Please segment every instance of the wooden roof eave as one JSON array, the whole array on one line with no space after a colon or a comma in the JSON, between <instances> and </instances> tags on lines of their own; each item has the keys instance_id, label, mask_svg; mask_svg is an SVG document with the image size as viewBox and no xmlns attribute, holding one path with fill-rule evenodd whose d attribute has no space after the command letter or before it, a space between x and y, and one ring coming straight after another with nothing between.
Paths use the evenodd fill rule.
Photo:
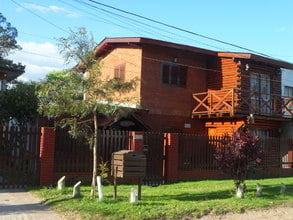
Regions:
<instances>
[{"instance_id":1,"label":"wooden roof eave","mask_svg":"<svg viewBox=\"0 0 293 220\"><path fill-rule=\"evenodd\" d=\"M293 69L293 64L288 62L276 59L274 59L257 55L248 53L241 53L223 52L218 52L218 56L221 57L244 59L256 61L265 63L271 65L283 68L289 69Z\"/></svg>"}]
</instances>

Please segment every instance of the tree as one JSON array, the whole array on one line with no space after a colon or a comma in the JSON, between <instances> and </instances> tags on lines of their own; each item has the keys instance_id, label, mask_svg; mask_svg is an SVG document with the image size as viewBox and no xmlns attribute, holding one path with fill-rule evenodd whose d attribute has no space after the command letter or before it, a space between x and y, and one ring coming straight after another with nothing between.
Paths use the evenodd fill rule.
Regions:
<instances>
[{"instance_id":1,"label":"tree","mask_svg":"<svg viewBox=\"0 0 293 220\"><path fill-rule=\"evenodd\" d=\"M263 152L261 149L259 142L259 137L252 135L249 131L244 129L237 132L234 132L231 138L226 135L223 139L222 146L218 147L216 150L215 158L219 169L228 174L232 177L237 190L241 187L241 188L245 188L245 179L246 181L248 171L250 166L255 165L259 165L262 160Z\"/></svg>"},{"instance_id":2,"label":"tree","mask_svg":"<svg viewBox=\"0 0 293 220\"><path fill-rule=\"evenodd\" d=\"M74 61L78 64L76 67L68 70L50 73L43 82L40 83L38 90L38 95L40 99L39 108L40 113L50 118L55 118L58 125L64 128L68 128L70 135L74 137L83 136L88 140L89 145L93 150L93 169L92 182L91 197L95 198L95 193L97 169L97 142L98 118L99 114L112 115L116 113L119 108L119 104L117 100L126 102L122 95L135 88L136 80L134 79L128 82L123 83L118 79L110 79L103 76L99 68L99 62L94 57L94 50L95 44L92 36L89 36L85 28L81 28L76 32L71 31L70 37L59 39L59 50L64 56L67 62ZM86 74L82 73L86 70Z\"/></svg>"},{"instance_id":3,"label":"tree","mask_svg":"<svg viewBox=\"0 0 293 220\"><path fill-rule=\"evenodd\" d=\"M18 34L17 29L11 26L11 25L3 15L4 14L0 13L0 66L8 68L15 69L20 71L24 71L24 66L19 63L17 64L13 63L11 60L5 59L4 59L10 52L14 50L21 49L21 48L17 43L16 38Z\"/></svg>"},{"instance_id":4,"label":"tree","mask_svg":"<svg viewBox=\"0 0 293 220\"><path fill-rule=\"evenodd\" d=\"M10 51L16 49L20 49L20 46L18 45L17 44L16 38L18 33L17 34L17 29L11 26L11 25L2 14L1 12L0 14L0 57L3 57L9 54Z\"/></svg>"},{"instance_id":5,"label":"tree","mask_svg":"<svg viewBox=\"0 0 293 220\"><path fill-rule=\"evenodd\" d=\"M35 93L35 84L31 83L15 82L11 88L0 92L0 125L9 122L13 122L17 125L23 126L27 123L32 122L37 118L38 99Z\"/></svg>"}]
</instances>

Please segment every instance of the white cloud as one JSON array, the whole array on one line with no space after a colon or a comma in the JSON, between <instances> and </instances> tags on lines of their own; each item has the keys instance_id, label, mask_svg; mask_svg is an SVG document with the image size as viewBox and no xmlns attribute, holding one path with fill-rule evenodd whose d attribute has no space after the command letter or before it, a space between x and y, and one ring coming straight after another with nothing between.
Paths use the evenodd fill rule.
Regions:
<instances>
[{"instance_id":1,"label":"white cloud","mask_svg":"<svg viewBox=\"0 0 293 220\"><path fill-rule=\"evenodd\" d=\"M40 11L40 12L45 14L46 13L52 12L55 13L63 13L67 15L65 16L72 17L77 17L75 18L81 17L81 15L75 12L73 12L64 8L53 5L48 6L44 6L30 3L23 3L22 5L24 8L36 10ZM19 12L22 9L18 9Z\"/></svg>"},{"instance_id":2,"label":"white cloud","mask_svg":"<svg viewBox=\"0 0 293 220\"><path fill-rule=\"evenodd\" d=\"M28 80L35 81L39 80L44 79L47 73L53 70L58 70L68 68L64 63L64 61L58 52L57 46L51 43L47 42L43 43L27 42L19 42L19 45L23 48L21 50L9 55L8 58L13 60L15 62L19 62L26 66L25 73L21 76L23 80Z\"/></svg>"}]
</instances>

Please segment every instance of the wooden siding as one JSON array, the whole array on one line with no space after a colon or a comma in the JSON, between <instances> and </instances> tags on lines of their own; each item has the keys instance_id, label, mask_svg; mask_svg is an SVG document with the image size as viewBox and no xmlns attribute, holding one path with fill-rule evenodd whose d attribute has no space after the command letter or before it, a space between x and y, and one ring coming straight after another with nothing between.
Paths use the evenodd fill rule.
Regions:
<instances>
[{"instance_id":1,"label":"wooden siding","mask_svg":"<svg viewBox=\"0 0 293 220\"><path fill-rule=\"evenodd\" d=\"M235 61L231 58L217 58L214 62L210 64L210 68L211 70L208 75L207 82L208 91L227 89L238 88L239 82L240 77L239 79L238 67L239 63L233 62Z\"/></svg>"},{"instance_id":2,"label":"wooden siding","mask_svg":"<svg viewBox=\"0 0 293 220\"><path fill-rule=\"evenodd\" d=\"M242 120L238 121L233 120L229 121L218 121L206 122L205 125L207 129L212 128L214 128L214 133L213 135L217 136L221 136L225 134L232 135L233 132L238 130L241 126L245 124L245 121Z\"/></svg>"}]
</instances>

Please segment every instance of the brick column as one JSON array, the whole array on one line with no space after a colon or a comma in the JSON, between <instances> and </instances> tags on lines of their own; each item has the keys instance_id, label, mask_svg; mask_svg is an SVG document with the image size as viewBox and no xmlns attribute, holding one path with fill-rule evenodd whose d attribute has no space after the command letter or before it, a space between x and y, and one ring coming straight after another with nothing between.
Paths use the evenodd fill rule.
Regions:
<instances>
[{"instance_id":1,"label":"brick column","mask_svg":"<svg viewBox=\"0 0 293 220\"><path fill-rule=\"evenodd\" d=\"M135 150L133 151L143 152L144 146L144 132L134 131L129 134L133 137L132 138L131 142L129 146L129 150Z\"/></svg>"},{"instance_id":2,"label":"brick column","mask_svg":"<svg viewBox=\"0 0 293 220\"><path fill-rule=\"evenodd\" d=\"M53 184L54 179L54 162L55 142L55 128L43 127L41 127L40 148L40 185L49 185Z\"/></svg>"},{"instance_id":3,"label":"brick column","mask_svg":"<svg viewBox=\"0 0 293 220\"><path fill-rule=\"evenodd\" d=\"M165 133L165 138L166 144L165 142L166 150L166 181L167 183L176 181L177 180L178 170L178 157L179 139L179 135L174 133Z\"/></svg>"}]
</instances>

